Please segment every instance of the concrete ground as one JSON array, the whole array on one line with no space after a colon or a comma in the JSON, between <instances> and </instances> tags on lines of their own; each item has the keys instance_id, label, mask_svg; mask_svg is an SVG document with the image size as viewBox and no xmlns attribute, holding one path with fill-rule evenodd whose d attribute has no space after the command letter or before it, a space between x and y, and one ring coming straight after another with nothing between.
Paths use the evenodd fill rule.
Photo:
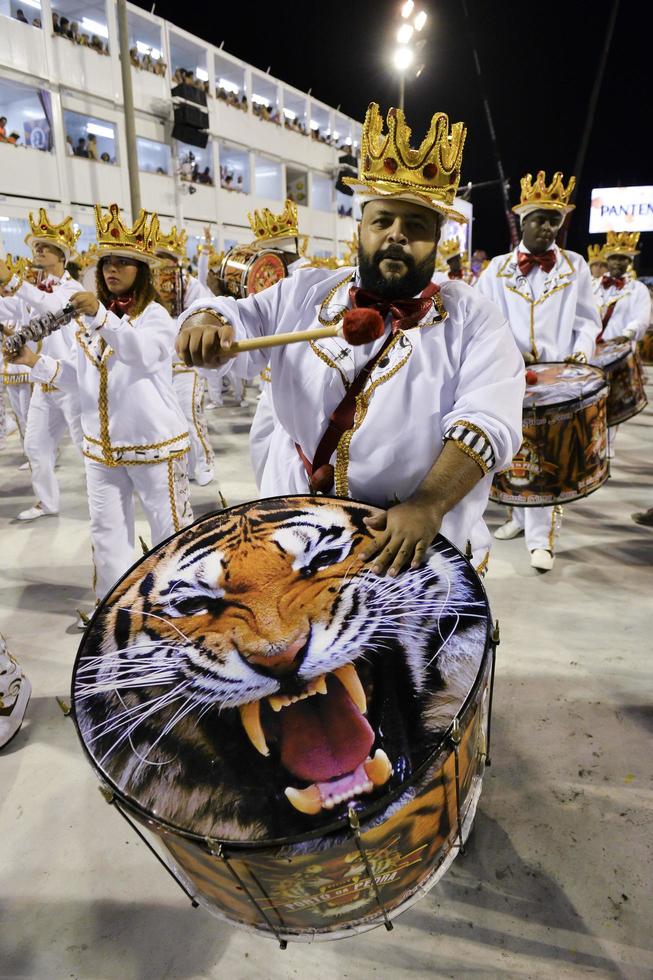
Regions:
<instances>
[{"instance_id":1,"label":"concrete ground","mask_svg":"<svg viewBox=\"0 0 653 980\"><path fill-rule=\"evenodd\" d=\"M61 516L22 526L12 518L33 500L14 435L0 453L0 629L32 680L33 694L24 728L0 756L0 978L147 980L211 978L330 978L489 977L508 978L653 977L652 879L653 727L651 661L653 532L631 523L630 512L653 505L653 415L650 409L620 429L612 480L588 500L567 507L554 571L541 577L530 569L523 540L496 543L486 585L501 631L493 722L493 766L488 770L470 847L429 895L398 919L391 934L381 929L350 940L278 949L275 943L229 927L189 903L115 812L104 803L71 724L61 713L54 696L66 696L79 636L73 629L75 607L91 608L89 551L82 469L69 445L64 447L59 472L63 490ZM247 409L227 408L210 413L222 489L230 504L256 496L245 445L253 403ZM197 512L210 509L216 491L212 486L194 490ZM492 506L488 519L496 527L502 512Z\"/></svg>"}]
</instances>

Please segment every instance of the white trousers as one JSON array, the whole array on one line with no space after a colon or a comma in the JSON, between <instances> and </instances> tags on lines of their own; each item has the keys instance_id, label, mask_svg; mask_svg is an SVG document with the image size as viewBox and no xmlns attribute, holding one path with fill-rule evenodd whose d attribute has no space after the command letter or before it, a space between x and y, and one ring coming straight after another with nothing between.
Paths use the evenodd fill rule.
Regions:
<instances>
[{"instance_id":1,"label":"white trousers","mask_svg":"<svg viewBox=\"0 0 653 980\"><path fill-rule=\"evenodd\" d=\"M80 418L79 398L76 394L57 391L44 392L40 385L36 385L30 402L24 441L24 450L30 464L33 490L37 500L46 512L57 513L59 509L60 497L59 485L55 473L56 453L59 444L67 428L75 445L81 453L83 435Z\"/></svg>"},{"instance_id":2,"label":"white trousers","mask_svg":"<svg viewBox=\"0 0 653 980\"><path fill-rule=\"evenodd\" d=\"M529 551L540 549L549 550L553 555L555 547L555 538L560 518L561 508L550 507L513 507L510 517L524 529L526 544Z\"/></svg>"},{"instance_id":3,"label":"white trousers","mask_svg":"<svg viewBox=\"0 0 653 980\"><path fill-rule=\"evenodd\" d=\"M101 463L86 458L85 463L93 555L95 570L94 587L98 600L103 598L135 561L135 516L134 493L138 496L149 523L153 547L191 522L193 518L190 499L185 456L154 464L108 467Z\"/></svg>"},{"instance_id":4,"label":"white trousers","mask_svg":"<svg viewBox=\"0 0 653 980\"><path fill-rule=\"evenodd\" d=\"M173 388L188 425L190 441L190 450L188 464L189 475L195 475L199 472L213 472L214 462L214 454L209 442L208 429L204 413L205 379L195 370L191 368L173 373Z\"/></svg>"},{"instance_id":5,"label":"white trousers","mask_svg":"<svg viewBox=\"0 0 653 980\"><path fill-rule=\"evenodd\" d=\"M28 411L32 394L32 386L29 382L24 384L5 385L8 394L10 406L18 427L21 439L24 440L27 420Z\"/></svg>"}]
</instances>

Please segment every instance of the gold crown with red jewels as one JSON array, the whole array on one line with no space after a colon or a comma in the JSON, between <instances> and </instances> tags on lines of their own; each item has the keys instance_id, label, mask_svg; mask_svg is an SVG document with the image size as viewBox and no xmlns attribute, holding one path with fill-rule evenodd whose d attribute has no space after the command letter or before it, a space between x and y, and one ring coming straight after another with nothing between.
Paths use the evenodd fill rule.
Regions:
<instances>
[{"instance_id":1,"label":"gold crown with red jewels","mask_svg":"<svg viewBox=\"0 0 653 980\"><path fill-rule=\"evenodd\" d=\"M99 260L105 255L112 254L143 261L149 264L155 264L159 261L156 252L158 245L158 218L155 213L150 217L145 209L141 209L132 227L127 227L120 218L120 207L114 203L109 205L106 216L103 214L101 205L95 204L96 229Z\"/></svg>"},{"instance_id":2,"label":"gold crown with red jewels","mask_svg":"<svg viewBox=\"0 0 653 980\"><path fill-rule=\"evenodd\" d=\"M30 233L26 236L25 241L30 246L37 241L42 241L55 246L63 252L67 260L75 250L75 246L81 234L81 229L74 227L72 217L68 216L58 224L51 222L44 208L40 208L36 220L33 213L29 212Z\"/></svg>"},{"instance_id":3,"label":"gold crown with red jewels","mask_svg":"<svg viewBox=\"0 0 653 980\"><path fill-rule=\"evenodd\" d=\"M588 263L592 264L596 262L603 261L603 246L599 244L590 244L587 249L588 259Z\"/></svg>"},{"instance_id":4,"label":"gold crown with red jewels","mask_svg":"<svg viewBox=\"0 0 653 980\"><path fill-rule=\"evenodd\" d=\"M521 180L521 192L520 203L511 209L515 214L525 215L538 209L555 210L566 215L576 206L569 202L577 180L574 176L570 176L566 189L563 180L563 176L561 172L554 173L551 183L547 186L545 171L538 171L535 182L529 172Z\"/></svg>"},{"instance_id":5,"label":"gold crown with red jewels","mask_svg":"<svg viewBox=\"0 0 653 980\"><path fill-rule=\"evenodd\" d=\"M438 250L441 256L445 261L458 255L461 255L463 251L460 241L456 236L443 241L438 244Z\"/></svg>"},{"instance_id":6,"label":"gold crown with red jewels","mask_svg":"<svg viewBox=\"0 0 653 980\"><path fill-rule=\"evenodd\" d=\"M286 198L284 209L281 214L275 215L268 208L248 213L248 218L256 243L271 241L277 239L298 238L298 209L297 204Z\"/></svg>"},{"instance_id":7,"label":"gold crown with red jewels","mask_svg":"<svg viewBox=\"0 0 653 980\"><path fill-rule=\"evenodd\" d=\"M360 165L358 178L343 177L343 181L364 197L390 197L409 199L458 221L467 221L464 216L451 208L458 189L466 131L464 123L460 122L450 125L447 114L440 112L433 114L428 131L418 149L411 146L411 132L402 109L390 108L387 114L387 133L384 133L384 123L378 104L370 103L366 114L362 132Z\"/></svg>"},{"instance_id":8,"label":"gold crown with red jewels","mask_svg":"<svg viewBox=\"0 0 653 980\"><path fill-rule=\"evenodd\" d=\"M150 236L156 240L156 248L157 252L165 252L171 254L180 259L186 259L187 243L188 236L186 230L177 231L176 225L173 225L167 235L162 233L160 226L159 219L157 214L153 214L150 229Z\"/></svg>"},{"instance_id":9,"label":"gold crown with red jewels","mask_svg":"<svg viewBox=\"0 0 653 980\"><path fill-rule=\"evenodd\" d=\"M621 254L633 257L639 254L637 247L640 236L640 232L620 232L608 231L606 237L606 241L602 249L602 254L605 259L610 255Z\"/></svg>"}]
</instances>

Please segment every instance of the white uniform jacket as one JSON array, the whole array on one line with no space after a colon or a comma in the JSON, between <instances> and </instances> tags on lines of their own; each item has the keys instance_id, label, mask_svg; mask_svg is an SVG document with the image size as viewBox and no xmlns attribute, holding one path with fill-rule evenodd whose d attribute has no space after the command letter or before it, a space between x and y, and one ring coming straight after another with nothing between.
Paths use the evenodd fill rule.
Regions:
<instances>
[{"instance_id":1,"label":"white uniform jacket","mask_svg":"<svg viewBox=\"0 0 653 980\"><path fill-rule=\"evenodd\" d=\"M602 335L602 340L606 341L621 336L625 336L632 340L640 340L648 330L651 312L651 299L649 291L644 284L636 280L627 280L620 290L613 285L607 288L602 283L603 276L594 281L594 295L602 321L612 306L612 312Z\"/></svg>"},{"instance_id":2,"label":"white uniform jacket","mask_svg":"<svg viewBox=\"0 0 653 980\"><path fill-rule=\"evenodd\" d=\"M444 434L453 423L464 420L483 430L493 448L496 467L506 466L520 446L524 381L523 363L506 322L497 309L465 284L448 281L417 328L397 333L358 396L353 430L343 436L331 460L335 468L335 494L383 506L407 499L423 481L442 450ZM336 337L316 342L279 347L238 356L234 365L241 376L253 378L270 363L272 401L277 421L261 484L262 496L308 492L308 479L295 444L312 460L334 409L339 405L354 377L380 348L384 338L356 348ZM339 323L349 303L348 290L356 281L356 269L306 269L243 301L220 297L198 303L221 312L234 326L237 340ZM488 472L477 486L445 517L442 532L464 550L468 540L475 550L488 544L488 535L482 520L492 475Z\"/></svg>"},{"instance_id":3,"label":"white uniform jacket","mask_svg":"<svg viewBox=\"0 0 653 980\"><path fill-rule=\"evenodd\" d=\"M172 387L171 366L175 329L174 322L162 306L152 301L134 320L108 312L101 303L95 317L81 317L75 337L75 348L65 357L57 359L47 355L41 357L30 373L33 380L53 384L64 391L79 388L84 436L83 453L89 458L109 466L156 463L186 452L189 446L187 426Z\"/></svg>"},{"instance_id":4,"label":"white uniform jacket","mask_svg":"<svg viewBox=\"0 0 653 980\"><path fill-rule=\"evenodd\" d=\"M589 268L583 257L576 253L564 250L555 245L556 263L548 274L537 265L524 277L520 271L517 261L517 251L528 252L523 242L514 251L493 258L478 280L475 290L496 303L503 314L508 320L519 349L524 353L530 354L538 361L558 361L576 352L582 352L589 358L594 352L596 340L601 328L593 292Z\"/></svg>"}]
</instances>

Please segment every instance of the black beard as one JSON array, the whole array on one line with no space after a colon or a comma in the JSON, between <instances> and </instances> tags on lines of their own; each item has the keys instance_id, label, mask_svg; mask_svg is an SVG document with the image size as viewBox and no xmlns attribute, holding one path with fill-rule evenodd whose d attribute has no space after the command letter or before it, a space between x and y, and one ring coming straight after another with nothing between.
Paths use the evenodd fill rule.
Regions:
<instances>
[{"instance_id":1,"label":"black beard","mask_svg":"<svg viewBox=\"0 0 653 980\"><path fill-rule=\"evenodd\" d=\"M419 263L400 246L392 245L383 250L379 250L370 257L359 243L358 256L359 274L362 287L387 300L404 299L416 296L428 285L432 278L435 267L436 248ZM381 260L392 257L401 259L406 264L406 271L402 276L386 279L380 269Z\"/></svg>"}]
</instances>

